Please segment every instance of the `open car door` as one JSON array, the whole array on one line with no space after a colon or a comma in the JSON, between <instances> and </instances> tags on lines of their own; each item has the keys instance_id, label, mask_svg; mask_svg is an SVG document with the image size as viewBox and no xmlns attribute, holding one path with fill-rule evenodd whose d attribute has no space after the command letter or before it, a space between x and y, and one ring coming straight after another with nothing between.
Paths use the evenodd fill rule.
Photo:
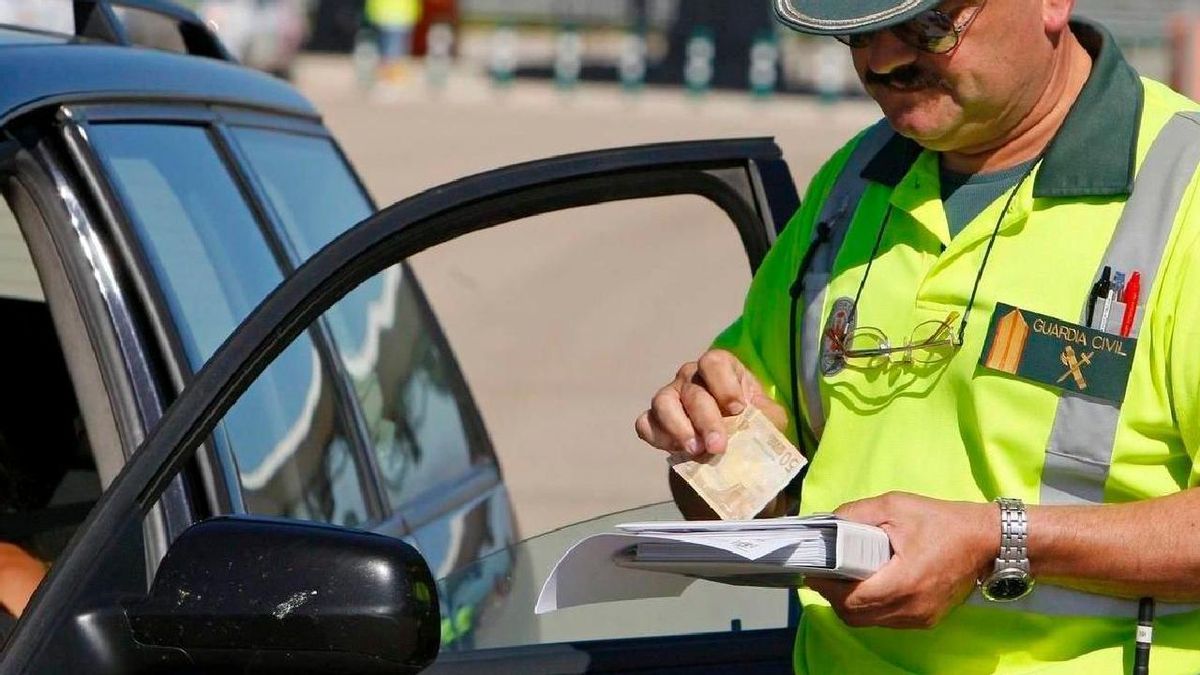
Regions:
<instances>
[{"instance_id":1,"label":"open car door","mask_svg":"<svg viewBox=\"0 0 1200 675\"><path fill-rule=\"evenodd\" d=\"M252 382L283 350L338 300L373 275L423 250L471 232L542 213L612 201L693 194L714 202L736 227L754 269L798 205L797 192L778 148L769 138L665 144L578 154L518 165L466 178L405 199L356 225L320 251L275 289L227 340L185 388L103 496L39 589L4 650L0 674L78 672L416 672L431 664L438 654L439 622L436 583L420 555L397 539L333 526L247 516L214 518L194 525L173 543L143 597L113 597L105 580L116 566L143 563L118 556L113 545L128 528L137 528L164 489ZM522 672L621 672L633 669L632 657L645 668L670 645L658 643L531 647L512 656ZM750 672L787 671L791 632L782 629L741 638L756 665L725 662L724 668ZM657 664L663 672L712 670L721 644L692 638L677 655ZM505 667L505 654L493 659L462 659L446 665L455 671L497 672Z\"/></svg>"}]
</instances>

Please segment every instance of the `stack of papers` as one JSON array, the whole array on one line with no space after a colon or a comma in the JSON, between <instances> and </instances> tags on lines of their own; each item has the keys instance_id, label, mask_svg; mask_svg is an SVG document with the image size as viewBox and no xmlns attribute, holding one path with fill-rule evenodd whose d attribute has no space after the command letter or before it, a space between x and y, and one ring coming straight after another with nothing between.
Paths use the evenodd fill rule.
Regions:
<instances>
[{"instance_id":1,"label":"stack of papers","mask_svg":"<svg viewBox=\"0 0 1200 675\"><path fill-rule=\"evenodd\" d=\"M591 536L576 544L560 559L544 585L536 609L538 614L570 606L639 598L677 596L697 578L744 585L792 587L800 585L804 576L864 580L889 561L892 552L886 533L878 528L825 515L740 521L690 521L618 524L619 532Z\"/></svg>"}]
</instances>

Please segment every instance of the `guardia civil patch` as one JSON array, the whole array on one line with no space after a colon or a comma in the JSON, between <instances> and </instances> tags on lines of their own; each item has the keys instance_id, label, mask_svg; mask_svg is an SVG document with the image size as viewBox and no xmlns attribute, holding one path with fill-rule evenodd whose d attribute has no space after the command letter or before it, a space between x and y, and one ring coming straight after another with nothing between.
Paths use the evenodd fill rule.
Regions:
<instances>
[{"instance_id":1,"label":"guardia civil patch","mask_svg":"<svg viewBox=\"0 0 1200 675\"><path fill-rule=\"evenodd\" d=\"M1134 338L1119 336L1004 304L998 304L992 318L980 362L983 367L1088 396L1117 403L1123 402L1137 342Z\"/></svg>"},{"instance_id":2,"label":"guardia civil patch","mask_svg":"<svg viewBox=\"0 0 1200 675\"><path fill-rule=\"evenodd\" d=\"M854 314L854 300L848 297L840 297L834 301L828 318L824 325L821 336L820 368L823 375L828 377L840 372L846 367L846 361L835 345L835 337L844 336L854 329L856 321Z\"/></svg>"}]
</instances>

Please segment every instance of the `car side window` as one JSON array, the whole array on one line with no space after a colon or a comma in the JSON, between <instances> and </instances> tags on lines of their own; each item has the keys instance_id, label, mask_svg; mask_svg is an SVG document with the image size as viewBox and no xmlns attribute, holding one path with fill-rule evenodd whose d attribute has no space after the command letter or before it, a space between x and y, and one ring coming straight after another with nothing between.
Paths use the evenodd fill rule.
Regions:
<instances>
[{"instance_id":1,"label":"car side window","mask_svg":"<svg viewBox=\"0 0 1200 675\"><path fill-rule=\"evenodd\" d=\"M253 308L282 280L282 273L250 209L203 127L141 124L95 124L88 133L125 208L147 266L155 276L161 296L172 317L181 346L193 371L200 367ZM236 460L247 510L254 513L323 521L352 526L368 522L369 515L346 422L339 413L330 367L324 362L310 334L298 339L263 373L227 415L213 437L227 446Z\"/></svg>"},{"instance_id":2,"label":"car side window","mask_svg":"<svg viewBox=\"0 0 1200 675\"><path fill-rule=\"evenodd\" d=\"M408 267L397 265L365 282L324 316L365 418L385 493L392 507L397 509L430 488L460 479L474 464L490 461L492 453L468 420L472 409L451 354L435 328L433 318ZM239 126L233 132L297 256L303 261L357 221L371 214L371 205L331 141L324 138Z\"/></svg>"}]
</instances>

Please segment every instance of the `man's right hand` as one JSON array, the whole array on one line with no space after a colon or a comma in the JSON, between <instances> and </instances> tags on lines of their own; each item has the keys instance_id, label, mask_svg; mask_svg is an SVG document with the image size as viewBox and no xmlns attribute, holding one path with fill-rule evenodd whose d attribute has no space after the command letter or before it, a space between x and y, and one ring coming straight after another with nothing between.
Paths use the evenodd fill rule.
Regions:
<instances>
[{"instance_id":1,"label":"man's right hand","mask_svg":"<svg viewBox=\"0 0 1200 675\"><path fill-rule=\"evenodd\" d=\"M668 452L686 452L694 457L725 451L728 439L724 428L723 417L740 414L749 405L759 408L781 431L787 432L788 417L785 409L765 394L761 384L736 356L725 350L709 350L696 361L683 364L673 381L658 391L653 398L649 409L640 415L635 425L638 436L650 445Z\"/></svg>"}]
</instances>

